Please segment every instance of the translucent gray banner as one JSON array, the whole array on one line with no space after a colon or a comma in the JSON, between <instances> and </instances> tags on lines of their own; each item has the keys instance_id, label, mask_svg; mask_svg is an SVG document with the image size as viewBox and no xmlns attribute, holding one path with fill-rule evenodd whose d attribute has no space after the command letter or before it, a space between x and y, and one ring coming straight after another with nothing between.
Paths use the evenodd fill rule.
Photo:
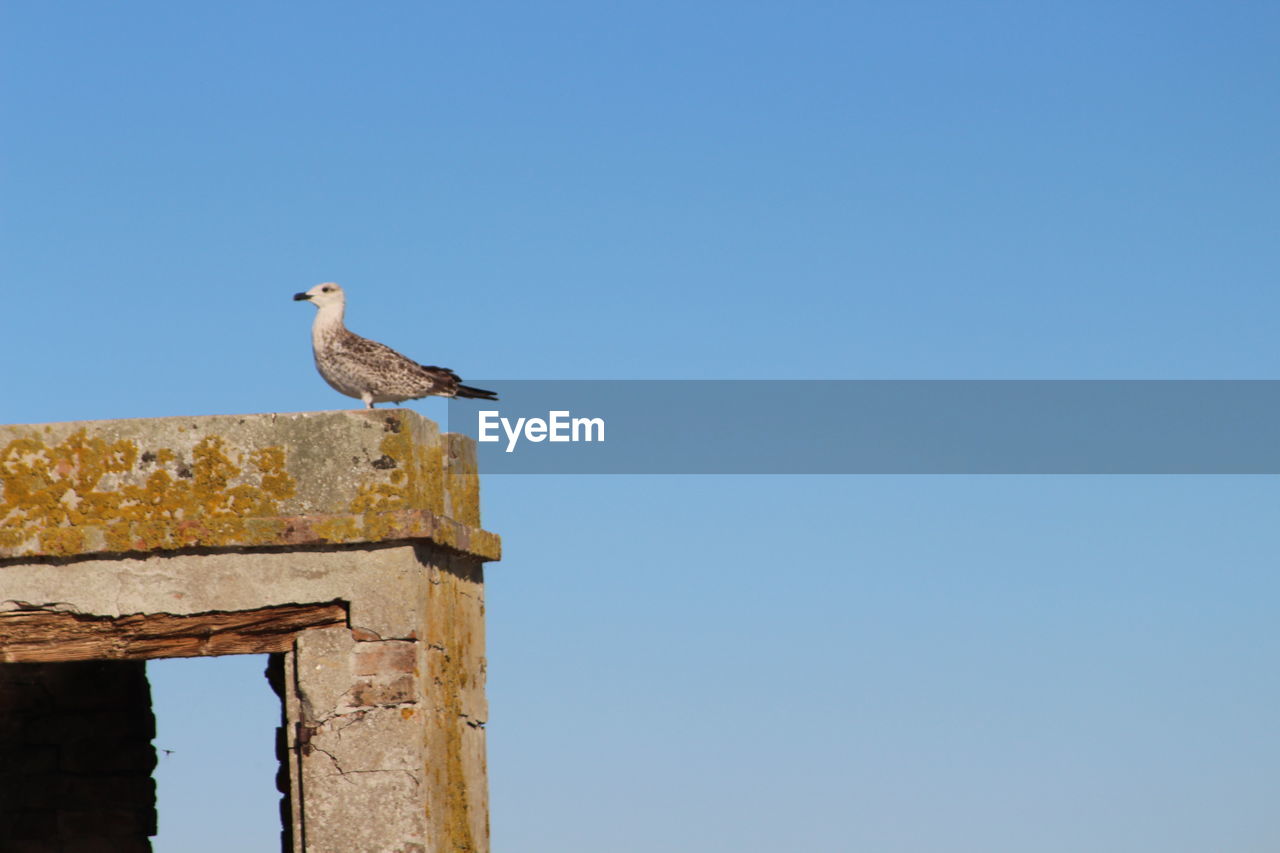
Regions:
<instances>
[{"instance_id":1,"label":"translucent gray banner","mask_svg":"<svg viewBox=\"0 0 1280 853\"><path fill-rule=\"evenodd\" d=\"M1280 474L1280 381L1032 381L618 380L476 380L472 384L497 391L501 401L450 400L446 428L477 438L481 473L630 474Z\"/></svg>"}]
</instances>

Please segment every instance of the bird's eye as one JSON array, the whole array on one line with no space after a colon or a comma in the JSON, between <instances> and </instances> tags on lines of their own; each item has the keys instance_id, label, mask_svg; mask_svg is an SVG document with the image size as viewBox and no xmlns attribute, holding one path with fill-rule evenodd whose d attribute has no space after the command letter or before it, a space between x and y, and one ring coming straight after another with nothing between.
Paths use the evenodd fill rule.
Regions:
<instances>
[{"instance_id":1,"label":"bird's eye","mask_svg":"<svg viewBox=\"0 0 1280 853\"><path fill-rule=\"evenodd\" d=\"M322 288L323 293L324 292L331 292L333 288L327 286Z\"/></svg>"}]
</instances>

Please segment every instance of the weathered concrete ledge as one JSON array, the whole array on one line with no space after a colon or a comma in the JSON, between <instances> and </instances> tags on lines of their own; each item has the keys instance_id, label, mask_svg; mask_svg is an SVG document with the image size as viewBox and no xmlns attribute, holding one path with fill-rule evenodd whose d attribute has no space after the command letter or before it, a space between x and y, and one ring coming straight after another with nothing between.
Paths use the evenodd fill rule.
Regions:
<instances>
[{"instance_id":1,"label":"weathered concrete ledge","mask_svg":"<svg viewBox=\"0 0 1280 853\"><path fill-rule=\"evenodd\" d=\"M474 445L408 410L389 410L128 420L0 427L0 756L0 851L101 850L144 853L155 830L153 725L143 662L156 658L248 653L269 654L268 680L281 701L282 722L278 733L283 847L296 853L488 853L489 841L485 750L484 561L500 557L500 539L481 528Z\"/></svg>"},{"instance_id":2,"label":"weathered concrete ledge","mask_svg":"<svg viewBox=\"0 0 1280 853\"><path fill-rule=\"evenodd\" d=\"M226 549L253 547L362 544L424 539L485 561L500 559L500 537L480 528L479 489L474 443L464 436L440 433L435 423L407 409L233 415L0 426L0 559L44 557L68 558L203 548Z\"/></svg>"}]
</instances>

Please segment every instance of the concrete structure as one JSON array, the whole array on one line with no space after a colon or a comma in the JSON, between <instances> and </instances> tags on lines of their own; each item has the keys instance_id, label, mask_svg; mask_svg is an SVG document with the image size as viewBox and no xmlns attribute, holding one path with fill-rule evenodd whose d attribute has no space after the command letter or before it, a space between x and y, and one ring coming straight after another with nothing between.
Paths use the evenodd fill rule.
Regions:
<instances>
[{"instance_id":1,"label":"concrete structure","mask_svg":"<svg viewBox=\"0 0 1280 853\"><path fill-rule=\"evenodd\" d=\"M152 722L142 661L150 658L269 652L268 676L282 700L280 743L284 850L314 853L488 851L482 562L500 557L499 538L481 529L474 446L413 412L393 410L155 419L0 427L0 848L9 851L146 851L154 828Z\"/></svg>"}]
</instances>

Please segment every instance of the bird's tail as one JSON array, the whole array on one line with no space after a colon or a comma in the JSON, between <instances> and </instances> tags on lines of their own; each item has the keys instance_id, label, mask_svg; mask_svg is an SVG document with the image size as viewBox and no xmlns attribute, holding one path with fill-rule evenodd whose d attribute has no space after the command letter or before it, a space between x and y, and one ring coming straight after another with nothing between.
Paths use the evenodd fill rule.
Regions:
<instances>
[{"instance_id":1,"label":"bird's tail","mask_svg":"<svg viewBox=\"0 0 1280 853\"><path fill-rule=\"evenodd\" d=\"M496 392L485 390L470 386L459 384L456 389L455 397L470 398L495 401L499 399Z\"/></svg>"}]
</instances>

